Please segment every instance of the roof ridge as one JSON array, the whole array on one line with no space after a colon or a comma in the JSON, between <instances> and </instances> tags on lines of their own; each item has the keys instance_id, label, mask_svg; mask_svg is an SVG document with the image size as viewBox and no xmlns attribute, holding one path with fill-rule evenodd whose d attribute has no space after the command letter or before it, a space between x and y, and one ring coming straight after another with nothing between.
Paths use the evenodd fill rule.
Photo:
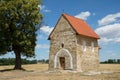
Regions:
<instances>
[{"instance_id":1,"label":"roof ridge","mask_svg":"<svg viewBox=\"0 0 120 80\"><path fill-rule=\"evenodd\" d=\"M78 18L74 16L72 16L68 14L64 13L61 14L65 16L66 15L77 19L81 20L85 22L85 20Z\"/></svg>"}]
</instances>

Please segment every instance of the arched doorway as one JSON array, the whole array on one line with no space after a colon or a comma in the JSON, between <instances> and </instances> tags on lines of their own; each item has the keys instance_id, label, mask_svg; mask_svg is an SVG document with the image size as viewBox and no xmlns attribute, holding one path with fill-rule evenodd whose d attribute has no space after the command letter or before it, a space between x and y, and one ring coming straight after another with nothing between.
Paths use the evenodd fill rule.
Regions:
<instances>
[{"instance_id":1,"label":"arched doorway","mask_svg":"<svg viewBox=\"0 0 120 80\"><path fill-rule=\"evenodd\" d=\"M54 61L54 68L57 69L73 69L73 59L70 53L67 49L61 49L56 53Z\"/></svg>"}]
</instances>

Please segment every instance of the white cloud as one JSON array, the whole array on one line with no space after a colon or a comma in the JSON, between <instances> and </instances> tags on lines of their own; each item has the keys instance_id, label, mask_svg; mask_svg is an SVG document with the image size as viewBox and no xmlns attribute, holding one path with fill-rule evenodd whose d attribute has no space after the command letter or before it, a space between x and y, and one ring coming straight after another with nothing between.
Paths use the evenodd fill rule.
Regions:
<instances>
[{"instance_id":1,"label":"white cloud","mask_svg":"<svg viewBox=\"0 0 120 80\"><path fill-rule=\"evenodd\" d=\"M109 42L114 40L112 39L108 39L110 38L103 37L103 39L102 37L100 41L103 42Z\"/></svg>"},{"instance_id":2,"label":"white cloud","mask_svg":"<svg viewBox=\"0 0 120 80\"><path fill-rule=\"evenodd\" d=\"M39 5L40 9L41 10L45 9L45 5Z\"/></svg>"},{"instance_id":3,"label":"white cloud","mask_svg":"<svg viewBox=\"0 0 120 80\"><path fill-rule=\"evenodd\" d=\"M100 26L107 25L108 24L116 22L120 22L119 18L120 20L120 13L115 13L117 14L110 14L106 16L100 20L98 20L99 27Z\"/></svg>"},{"instance_id":4,"label":"white cloud","mask_svg":"<svg viewBox=\"0 0 120 80\"><path fill-rule=\"evenodd\" d=\"M101 39L100 38L100 42L120 42L120 24L118 23L113 23L115 24L106 25L96 29L95 32L100 35Z\"/></svg>"},{"instance_id":5,"label":"white cloud","mask_svg":"<svg viewBox=\"0 0 120 80\"><path fill-rule=\"evenodd\" d=\"M100 20L98 20L98 23L100 27L95 30L96 33L100 35L101 39L100 38L99 42L105 42L106 43L110 42L114 43L112 42L116 43L120 43L120 22L119 24L120 20L120 13L115 13L117 14L110 14L104 17Z\"/></svg>"},{"instance_id":6,"label":"white cloud","mask_svg":"<svg viewBox=\"0 0 120 80\"><path fill-rule=\"evenodd\" d=\"M50 34L53 29L53 27L46 26L42 26L40 29L42 32L48 35Z\"/></svg>"},{"instance_id":7,"label":"white cloud","mask_svg":"<svg viewBox=\"0 0 120 80\"><path fill-rule=\"evenodd\" d=\"M74 17L76 17L84 20L88 20L86 19L92 14L88 11L84 12L82 12L79 14Z\"/></svg>"},{"instance_id":8,"label":"white cloud","mask_svg":"<svg viewBox=\"0 0 120 80\"><path fill-rule=\"evenodd\" d=\"M40 10L44 12L51 12L51 10L47 9L45 5L38 5L39 8L40 6Z\"/></svg>"},{"instance_id":9,"label":"white cloud","mask_svg":"<svg viewBox=\"0 0 120 80\"><path fill-rule=\"evenodd\" d=\"M120 37L116 39L116 42L120 43Z\"/></svg>"},{"instance_id":10,"label":"white cloud","mask_svg":"<svg viewBox=\"0 0 120 80\"><path fill-rule=\"evenodd\" d=\"M45 9L44 12L51 12L51 10Z\"/></svg>"},{"instance_id":11,"label":"white cloud","mask_svg":"<svg viewBox=\"0 0 120 80\"><path fill-rule=\"evenodd\" d=\"M49 45L47 44L37 44L36 47L38 49L48 49L49 47Z\"/></svg>"}]
</instances>

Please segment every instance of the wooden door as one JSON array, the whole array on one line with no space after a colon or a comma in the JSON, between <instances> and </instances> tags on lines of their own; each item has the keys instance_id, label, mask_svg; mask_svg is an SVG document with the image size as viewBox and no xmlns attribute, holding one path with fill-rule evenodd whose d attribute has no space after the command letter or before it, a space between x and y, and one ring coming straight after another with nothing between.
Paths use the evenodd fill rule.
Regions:
<instances>
[{"instance_id":1,"label":"wooden door","mask_svg":"<svg viewBox=\"0 0 120 80\"><path fill-rule=\"evenodd\" d=\"M65 57L60 57L60 65L62 69L65 69Z\"/></svg>"}]
</instances>

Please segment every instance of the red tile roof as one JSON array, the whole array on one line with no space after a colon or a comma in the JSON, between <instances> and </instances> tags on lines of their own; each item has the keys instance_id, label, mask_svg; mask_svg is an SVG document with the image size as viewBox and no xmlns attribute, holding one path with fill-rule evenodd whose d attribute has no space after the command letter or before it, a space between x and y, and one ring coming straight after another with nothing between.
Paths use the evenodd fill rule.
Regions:
<instances>
[{"instance_id":1,"label":"red tile roof","mask_svg":"<svg viewBox=\"0 0 120 80\"><path fill-rule=\"evenodd\" d=\"M100 38L92 29L84 20L71 16L67 14L62 14L62 15L69 23L76 32L77 34L90 37L98 39L100 39ZM54 30L55 28L53 30L49 36L48 40L49 38L50 40L50 36Z\"/></svg>"},{"instance_id":2,"label":"red tile roof","mask_svg":"<svg viewBox=\"0 0 120 80\"><path fill-rule=\"evenodd\" d=\"M92 29L85 21L75 17L71 16L67 14L62 14L67 20L71 25L76 32L80 35L82 35L94 38L99 39L101 38L92 30Z\"/></svg>"}]
</instances>

